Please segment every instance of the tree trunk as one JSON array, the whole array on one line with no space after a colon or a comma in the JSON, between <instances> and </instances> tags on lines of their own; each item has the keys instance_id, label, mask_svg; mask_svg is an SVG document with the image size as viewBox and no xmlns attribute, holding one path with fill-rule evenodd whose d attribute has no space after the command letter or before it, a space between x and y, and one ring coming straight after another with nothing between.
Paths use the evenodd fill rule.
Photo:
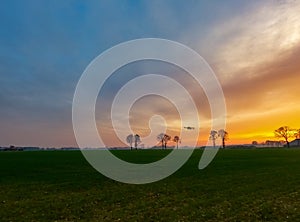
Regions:
<instances>
[{"instance_id":1,"label":"tree trunk","mask_svg":"<svg viewBox=\"0 0 300 222\"><path fill-rule=\"evenodd\" d=\"M223 149L225 149L225 138L222 139Z\"/></svg>"},{"instance_id":2,"label":"tree trunk","mask_svg":"<svg viewBox=\"0 0 300 222\"><path fill-rule=\"evenodd\" d=\"M290 145L289 141L285 141L287 142L287 148L291 147L290 146Z\"/></svg>"}]
</instances>

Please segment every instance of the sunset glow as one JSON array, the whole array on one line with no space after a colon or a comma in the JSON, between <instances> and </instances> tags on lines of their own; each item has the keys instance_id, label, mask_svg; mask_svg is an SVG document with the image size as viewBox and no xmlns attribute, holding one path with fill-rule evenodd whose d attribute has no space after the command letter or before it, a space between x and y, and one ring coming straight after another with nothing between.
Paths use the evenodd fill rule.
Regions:
<instances>
[{"instance_id":1,"label":"sunset glow","mask_svg":"<svg viewBox=\"0 0 300 222\"><path fill-rule=\"evenodd\" d=\"M235 1L228 1L229 7L218 2L204 3L200 1L187 4L184 8L176 4L166 5L162 2L145 1L140 4L113 2L87 4L83 3L72 5L66 2L49 3L45 6L38 3L32 8L21 2L19 6L8 5L1 9L1 35L0 116L1 123L0 134L0 146L18 145L22 146L63 147L77 147L72 127L72 102L76 85L81 75L90 62L103 51L119 43L138 38L151 37L169 39L185 44L200 54L212 68L219 80L225 96L227 109L226 118L229 137L228 144L249 144L253 141L263 142L267 140L275 140L273 130L285 125L296 129L300 129L300 86L300 1L251 1L243 4ZM209 103L204 92L187 73L177 67L147 61L122 67L109 79L100 94L104 96L98 99L96 109L96 120L99 133L109 146L127 146L125 138L117 138L111 124L110 106L115 95L125 82L143 74L162 74L173 78L185 87L195 101L200 119L200 130L198 145L205 145L208 139L211 125L211 116ZM177 108L168 100L154 96L147 96L136 101L127 117L133 132L145 137L156 127L160 130L165 127L168 133L174 137L184 129ZM185 106L185 100L176 89L166 86L166 90L179 98L181 107L188 113L190 108ZM182 146L188 146L191 142L189 137L182 139ZM214 8L217 12L206 12L206 7ZM190 118L189 126L193 126L194 119ZM106 13L99 13L100 8ZM158 141L152 141L154 146ZM67 9L62 13L61 8Z\"/></svg>"}]
</instances>

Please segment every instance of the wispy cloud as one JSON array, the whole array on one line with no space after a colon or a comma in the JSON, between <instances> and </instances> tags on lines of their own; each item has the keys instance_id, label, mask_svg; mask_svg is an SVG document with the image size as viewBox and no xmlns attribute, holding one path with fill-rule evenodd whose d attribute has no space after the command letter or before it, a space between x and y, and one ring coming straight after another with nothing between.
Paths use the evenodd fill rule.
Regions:
<instances>
[{"instance_id":1,"label":"wispy cloud","mask_svg":"<svg viewBox=\"0 0 300 222\"><path fill-rule=\"evenodd\" d=\"M207 44L213 47L208 50L212 57L212 63L222 81L225 82L239 80L242 78L250 78L264 74L254 72L257 67L291 55L295 47L299 45L300 39L300 14L299 16L300 4L298 1L270 1L266 2L262 2L251 10L244 14L240 14L221 22L210 30L207 37L202 45Z\"/></svg>"},{"instance_id":2,"label":"wispy cloud","mask_svg":"<svg viewBox=\"0 0 300 222\"><path fill-rule=\"evenodd\" d=\"M143 2L123 1L91 1L84 3L77 1L51 2L43 1L28 1L24 3L7 1L0 10L0 88L0 119L2 127L0 133L1 145L17 144L22 145L76 145L72 131L71 112L71 102L76 83L84 69L92 59L104 50L120 42L140 37L160 37L179 41L188 45L196 50L207 59L220 79L225 93L228 111L229 129L232 134L248 136L252 131L265 132L282 123L300 125L296 112L300 109L299 96L300 66L300 2L291 0L281 1L247 1L230 0L223 3L212 1L193 1L188 3L180 1L147 1ZM109 103L120 87L128 80L146 72L151 73L162 73L173 77L188 89L195 100L201 121L201 126L205 128L209 125L210 111L207 99L202 89L185 74L175 69L166 69L154 63L122 69L123 75L113 78L104 88L105 101L101 101L103 111L100 116L96 116L98 121L102 121L105 136L110 140L113 133L108 122ZM175 111L170 112L170 107L161 105L162 101L147 98L149 106L141 114L138 103L131 113L136 119L132 122L134 128L143 128L147 134L148 122L143 120L156 113L166 116L175 131L178 119ZM168 89L171 94L181 96L176 90ZM241 130L243 124L248 125Z\"/></svg>"}]
</instances>

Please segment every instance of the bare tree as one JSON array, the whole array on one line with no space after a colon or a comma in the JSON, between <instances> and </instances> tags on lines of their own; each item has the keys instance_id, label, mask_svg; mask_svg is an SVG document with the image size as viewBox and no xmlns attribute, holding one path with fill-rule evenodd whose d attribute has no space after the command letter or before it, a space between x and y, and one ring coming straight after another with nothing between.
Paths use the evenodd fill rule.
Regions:
<instances>
[{"instance_id":1,"label":"bare tree","mask_svg":"<svg viewBox=\"0 0 300 222\"><path fill-rule=\"evenodd\" d=\"M226 145L225 142L226 141L228 140L228 132L223 129L222 129L218 131L218 135L222 140L222 146L224 150Z\"/></svg>"},{"instance_id":2,"label":"bare tree","mask_svg":"<svg viewBox=\"0 0 300 222\"><path fill-rule=\"evenodd\" d=\"M209 138L213 143L213 147L217 146L216 145L216 140L218 137L218 132L214 130L213 129L210 133L210 137Z\"/></svg>"},{"instance_id":3,"label":"bare tree","mask_svg":"<svg viewBox=\"0 0 300 222\"><path fill-rule=\"evenodd\" d=\"M258 146L258 142L256 141L252 141L252 145L256 146L257 144Z\"/></svg>"},{"instance_id":4,"label":"bare tree","mask_svg":"<svg viewBox=\"0 0 300 222\"><path fill-rule=\"evenodd\" d=\"M170 139L171 141L171 136L170 136L166 134L165 133L164 138L165 150L167 148L167 144Z\"/></svg>"},{"instance_id":5,"label":"bare tree","mask_svg":"<svg viewBox=\"0 0 300 222\"><path fill-rule=\"evenodd\" d=\"M176 144L177 146L177 150L178 148L178 143L180 143L181 142L179 136L174 136L173 140Z\"/></svg>"},{"instance_id":6,"label":"bare tree","mask_svg":"<svg viewBox=\"0 0 300 222\"><path fill-rule=\"evenodd\" d=\"M157 139L161 144L163 150L164 147L164 133L160 133L157 137Z\"/></svg>"},{"instance_id":7,"label":"bare tree","mask_svg":"<svg viewBox=\"0 0 300 222\"><path fill-rule=\"evenodd\" d=\"M164 148L166 149L168 141L172 138L168 135L163 133L161 133L157 136L157 140L162 144L162 149Z\"/></svg>"},{"instance_id":8,"label":"bare tree","mask_svg":"<svg viewBox=\"0 0 300 222\"><path fill-rule=\"evenodd\" d=\"M126 139L127 143L131 146L130 147L132 151L132 145L134 141L134 136L131 134L127 136Z\"/></svg>"},{"instance_id":9,"label":"bare tree","mask_svg":"<svg viewBox=\"0 0 300 222\"><path fill-rule=\"evenodd\" d=\"M135 149L137 149L138 144L141 143L141 140L139 135L137 134L135 134L134 139Z\"/></svg>"},{"instance_id":10,"label":"bare tree","mask_svg":"<svg viewBox=\"0 0 300 222\"><path fill-rule=\"evenodd\" d=\"M300 136L300 129L295 129L294 131L294 135L295 139L299 140L297 142L298 148L300 145L300 140L299 142Z\"/></svg>"},{"instance_id":11,"label":"bare tree","mask_svg":"<svg viewBox=\"0 0 300 222\"><path fill-rule=\"evenodd\" d=\"M279 138L283 138L284 139L286 143L288 148L290 147L289 140L290 138L294 136L294 132L290 127L286 126L283 126L279 128L274 131L275 137Z\"/></svg>"},{"instance_id":12,"label":"bare tree","mask_svg":"<svg viewBox=\"0 0 300 222\"><path fill-rule=\"evenodd\" d=\"M295 129L294 131L294 135L295 139L300 139L300 129Z\"/></svg>"}]
</instances>

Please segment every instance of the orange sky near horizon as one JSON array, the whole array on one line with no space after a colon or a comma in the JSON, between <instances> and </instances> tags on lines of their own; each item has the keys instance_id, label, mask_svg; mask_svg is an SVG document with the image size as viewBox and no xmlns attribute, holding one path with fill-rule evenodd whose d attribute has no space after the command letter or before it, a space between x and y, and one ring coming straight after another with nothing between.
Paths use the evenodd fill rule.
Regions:
<instances>
[{"instance_id":1,"label":"orange sky near horizon","mask_svg":"<svg viewBox=\"0 0 300 222\"><path fill-rule=\"evenodd\" d=\"M199 51L204 51L204 56L212 67L219 79L224 92L227 108L227 130L229 134L228 144L248 144L253 141L264 142L268 140L278 140L274 136L274 130L282 126L289 126L293 128L300 128L300 105L299 101L300 89L300 17L299 13L300 3L294 3L294 7L277 7L270 4L270 8L257 8L245 15L238 16L213 27L205 41L199 42L200 47ZM202 91L191 83L186 82L186 86L197 101L202 104L198 105L200 120L202 120L199 139L199 145L205 145L209 134L209 115L208 104ZM170 121L169 127L180 129L179 125L172 123L169 110L160 114ZM136 133L141 133L140 128L148 128L148 122L141 126L135 126ZM232 37L224 41L221 37L229 34ZM172 78L182 81L180 74ZM211 46L206 52L204 44ZM189 138L185 138L182 140L189 144ZM156 102L153 100L151 104L155 106ZM148 113L147 109L142 111Z\"/></svg>"},{"instance_id":2,"label":"orange sky near horizon","mask_svg":"<svg viewBox=\"0 0 300 222\"><path fill-rule=\"evenodd\" d=\"M287 126L298 129L300 128L300 103L299 99L300 91L300 27L299 2L294 2L293 7L271 7L272 11L269 7L258 8L251 12L247 15L235 18L222 24L216 32L220 34L237 31L237 34L225 44L221 44L221 49L211 60L214 70L221 80L222 85L226 99L228 116L227 121L227 129L230 135L228 143L232 144L249 143L255 140L262 143L266 140L274 140L274 130L282 126ZM241 25L240 20L245 21Z\"/></svg>"},{"instance_id":3,"label":"orange sky near horizon","mask_svg":"<svg viewBox=\"0 0 300 222\"><path fill-rule=\"evenodd\" d=\"M170 39L186 45L201 55L211 67L219 81L223 91L227 108L226 119L229 136L228 144L249 144L255 141L261 143L267 140L278 140L274 135L274 130L282 126L300 129L300 86L300 1L284 0L282 1L250 1L246 2L230 1L224 3L209 1L195 1L188 4L178 3L169 3L146 1L142 3L122 3L124 7L118 7L120 3L87 2L82 4L83 9L67 2L58 4L49 2L54 8L35 4L25 4L20 9L15 5L3 15L5 19L1 20L3 28L0 42L2 47L0 85L1 83L0 100L0 146L78 147L72 125L72 100L80 75L94 58L106 50L122 42L138 38L151 37ZM108 147L127 146L125 138L131 132L122 128L122 137L118 138L112 126L110 108L114 98L120 88L133 78L148 74L160 74L172 78L183 86L194 100L198 113L200 129L198 145L205 145L208 140L210 130L211 112L207 98L203 90L190 75L177 67L167 67L152 61L148 65L139 60L140 64L129 64L117 70L105 84L97 99L95 118L99 133ZM171 136L179 134L184 129L177 111L174 105L161 97L147 96L136 101L129 112L118 116L130 122L132 131L144 137L151 134L151 126L158 130L152 132L158 135L164 127ZM188 114L190 110L179 91L167 84L165 90L181 100L176 105ZM193 142L190 137L184 137L180 146L187 146ZM190 126L194 127L196 119L191 117L188 121ZM157 145L155 138L149 146ZM61 4L65 4L66 11L61 9ZM164 120L152 118L159 115Z\"/></svg>"}]
</instances>

